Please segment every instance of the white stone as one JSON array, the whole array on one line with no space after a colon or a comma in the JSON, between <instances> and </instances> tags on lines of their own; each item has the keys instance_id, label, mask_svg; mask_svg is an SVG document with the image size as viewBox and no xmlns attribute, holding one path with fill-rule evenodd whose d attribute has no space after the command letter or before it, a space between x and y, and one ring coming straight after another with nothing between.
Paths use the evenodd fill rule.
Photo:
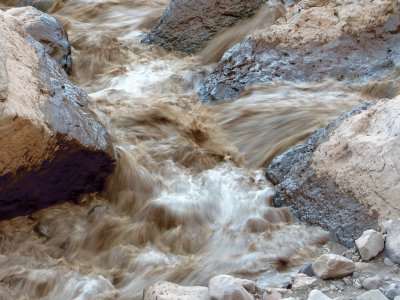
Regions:
<instances>
[{"instance_id":1,"label":"white stone","mask_svg":"<svg viewBox=\"0 0 400 300\"><path fill-rule=\"evenodd\" d=\"M332 298L330 298L320 291L318 290L312 290L309 295L307 299L310 300L329 300Z\"/></svg>"},{"instance_id":2,"label":"white stone","mask_svg":"<svg viewBox=\"0 0 400 300\"><path fill-rule=\"evenodd\" d=\"M313 270L317 276L323 279L331 279L342 278L350 275L354 272L355 268L354 262L342 256L334 254L324 254L314 261L312 265Z\"/></svg>"},{"instance_id":3,"label":"white stone","mask_svg":"<svg viewBox=\"0 0 400 300\"><path fill-rule=\"evenodd\" d=\"M372 290L365 293L364 293L356 298L358 300L388 300L388 298L382 294L379 290Z\"/></svg>"},{"instance_id":4,"label":"white stone","mask_svg":"<svg viewBox=\"0 0 400 300\"><path fill-rule=\"evenodd\" d=\"M282 297L280 293L274 289L272 289L269 291L264 292L262 299L263 300L278 300L282 299Z\"/></svg>"},{"instance_id":5,"label":"white stone","mask_svg":"<svg viewBox=\"0 0 400 300\"><path fill-rule=\"evenodd\" d=\"M144 289L143 300L177 300L175 299L184 300L208 300L209 298L208 288L200 286L182 286L169 282L160 282L149 286Z\"/></svg>"},{"instance_id":6,"label":"white stone","mask_svg":"<svg viewBox=\"0 0 400 300\"><path fill-rule=\"evenodd\" d=\"M384 260L384 264L390 266L396 265L388 258L385 258Z\"/></svg>"},{"instance_id":7,"label":"white stone","mask_svg":"<svg viewBox=\"0 0 400 300\"><path fill-rule=\"evenodd\" d=\"M381 233L371 229L371 230L364 231L364 232L361 237L356 240L355 242L360 253L362 259L366 261L367 261L373 258L379 254L384 248L384 239Z\"/></svg>"},{"instance_id":8,"label":"white stone","mask_svg":"<svg viewBox=\"0 0 400 300\"><path fill-rule=\"evenodd\" d=\"M400 263L400 219L396 219L388 226L387 231L386 244L385 242L386 253L390 260L394 262L395 263Z\"/></svg>"},{"instance_id":9,"label":"white stone","mask_svg":"<svg viewBox=\"0 0 400 300\"><path fill-rule=\"evenodd\" d=\"M248 287L248 282L228 275L219 275L212 278L209 282L209 291L211 300L252 300L255 298L245 289L244 285Z\"/></svg>"},{"instance_id":10,"label":"white stone","mask_svg":"<svg viewBox=\"0 0 400 300\"><path fill-rule=\"evenodd\" d=\"M299 289L306 288L312 285L318 281L318 279L314 277L310 277L305 274L301 273L297 273L299 274L293 274L291 277L291 278L293 282L292 288L295 289Z\"/></svg>"}]
</instances>

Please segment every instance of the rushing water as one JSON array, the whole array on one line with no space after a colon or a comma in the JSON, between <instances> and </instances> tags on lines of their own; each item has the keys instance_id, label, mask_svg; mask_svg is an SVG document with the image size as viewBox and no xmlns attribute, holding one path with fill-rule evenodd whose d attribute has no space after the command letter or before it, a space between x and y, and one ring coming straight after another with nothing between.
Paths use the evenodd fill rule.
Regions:
<instances>
[{"instance_id":1,"label":"rushing water","mask_svg":"<svg viewBox=\"0 0 400 300\"><path fill-rule=\"evenodd\" d=\"M317 228L298 224L286 209L273 208L271 202L273 187L265 178L261 169L277 154L300 141L308 134L362 99L361 93L341 87L334 82L311 84L276 83L247 90L241 99L231 102L201 105L196 95L201 82L212 67L203 64L216 58L205 59L206 51L199 56L185 57L164 51L155 46L140 44L140 40L155 23L167 4L168 0L60 0L53 11L66 26L74 49L75 64L72 79L91 94L92 109L107 128L113 140L117 157L117 169L109 179L105 193L82 196L79 204L68 203L39 211L32 215L0 223L0 288L6 299L140 299L145 286L154 282L166 280L188 285L205 285L213 275L227 274L255 280L262 287L279 285L287 280L289 271L315 256L326 241L326 233ZM272 24L284 7L267 7L261 14L265 24L255 17L255 24L243 23L243 34ZM206 49L233 44L229 32L218 36Z\"/></svg>"}]
</instances>

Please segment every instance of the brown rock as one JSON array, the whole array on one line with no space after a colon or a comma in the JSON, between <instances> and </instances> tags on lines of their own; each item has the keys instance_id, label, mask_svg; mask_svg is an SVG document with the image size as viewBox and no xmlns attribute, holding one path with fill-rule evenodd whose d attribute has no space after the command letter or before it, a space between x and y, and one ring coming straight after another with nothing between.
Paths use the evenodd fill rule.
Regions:
<instances>
[{"instance_id":1,"label":"brown rock","mask_svg":"<svg viewBox=\"0 0 400 300\"><path fill-rule=\"evenodd\" d=\"M88 108L88 97L82 90L71 83L65 74L51 58L44 54L42 47L34 42L15 18L8 14L0 11L0 93L1 97L0 112L0 218L4 219L28 213L50 205L68 200L75 200L79 194L94 192L101 189L105 179L113 169L112 148L105 130L94 118Z\"/></svg>"}]
</instances>

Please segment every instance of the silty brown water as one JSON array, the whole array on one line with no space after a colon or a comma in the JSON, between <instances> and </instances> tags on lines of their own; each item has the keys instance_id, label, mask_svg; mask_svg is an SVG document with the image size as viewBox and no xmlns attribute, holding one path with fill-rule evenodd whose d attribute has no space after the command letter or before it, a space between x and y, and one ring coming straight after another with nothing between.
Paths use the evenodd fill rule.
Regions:
<instances>
[{"instance_id":1,"label":"silty brown water","mask_svg":"<svg viewBox=\"0 0 400 300\"><path fill-rule=\"evenodd\" d=\"M72 0L58 2L51 10L65 25L74 48L74 68L72 79L91 95L93 111L106 126L114 141L118 167L109 179L104 194L83 195L79 204L68 203L39 211L29 217L21 217L1 223L0 285L4 296L14 299L141 299L144 286L164 279L186 285L206 285L213 275L228 274L254 280L262 287L278 285L286 281L291 270L314 257L327 238L327 234L320 229L299 224L286 208L272 208L273 185L267 182L261 169L278 153L298 142L309 133L364 98L359 92L344 88L334 82L310 84L277 83L253 88L234 102L201 105L196 94L202 80L212 68L204 58L204 52L199 56L185 57L176 53L169 53L155 46L140 44L140 40L158 19L168 1L108 0ZM283 6L268 8L273 12L263 14L264 24L256 15L254 27L244 23L245 32L268 26L273 23L266 15L274 19ZM230 45L229 33L215 38L207 49L212 49L220 37L225 45Z\"/></svg>"}]
</instances>

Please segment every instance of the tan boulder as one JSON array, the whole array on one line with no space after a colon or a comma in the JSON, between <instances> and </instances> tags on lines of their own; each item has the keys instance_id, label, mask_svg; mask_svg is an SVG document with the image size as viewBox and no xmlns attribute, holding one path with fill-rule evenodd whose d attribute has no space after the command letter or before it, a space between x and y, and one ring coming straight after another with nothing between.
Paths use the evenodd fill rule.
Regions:
<instances>
[{"instance_id":1,"label":"tan boulder","mask_svg":"<svg viewBox=\"0 0 400 300\"><path fill-rule=\"evenodd\" d=\"M80 193L95 192L102 188L105 178L113 169L113 151L106 132L102 125L97 122L88 108L89 97L79 88L73 85L61 69L27 33L17 20L7 13L0 11L0 165L0 218L4 219L23 214L27 214L42 207L68 200L75 200Z\"/></svg>"},{"instance_id":2,"label":"tan boulder","mask_svg":"<svg viewBox=\"0 0 400 300\"><path fill-rule=\"evenodd\" d=\"M317 276L323 279L333 279L342 278L350 275L354 272L355 268L354 262L342 256L334 254L323 254L313 262L312 267L313 270Z\"/></svg>"},{"instance_id":3,"label":"tan boulder","mask_svg":"<svg viewBox=\"0 0 400 300\"><path fill-rule=\"evenodd\" d=\"M169 282L160 282L149 286L144 289L143 296L143 300L173 300L177 299L186 300L208 300L209 298L208 288L200 286L182 286Z\"/></svg>"}]
</instances>

